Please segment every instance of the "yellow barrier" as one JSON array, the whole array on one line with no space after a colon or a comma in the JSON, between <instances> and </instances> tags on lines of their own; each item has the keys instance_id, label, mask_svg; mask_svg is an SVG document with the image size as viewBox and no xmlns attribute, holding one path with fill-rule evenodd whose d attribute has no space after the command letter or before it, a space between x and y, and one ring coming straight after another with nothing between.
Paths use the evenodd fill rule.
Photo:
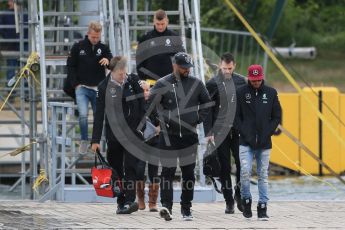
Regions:
<instances>
[{"instance_id":1,"label":"yellow barrier","mask_svg":"<svg viewBox=\"0 0 345 230\"><path fill-rule=\"evenodd\" d=\"M299 122L300 130L300 139L302 143L318 156L319 156L319 131L318 126L319 118L313 110L309 103L305 100L301 100L300 109L300 124ZM303 168L304 168L309 172L313 174L319 174L319 164L311 157L302 150L301 151L301 164ZM303 92L306 97L308 97L313 106L318 107L318 97L312 92L308 89L304 89Z\"/></svg>"},{"instance_id":2,"label":"yellow barrier","mask_svg":"<svg viewBox=\"0 0 345 230\"><path fill-rule=\"evenodd\" d=\"M301 100L300 94L293 94L281 93L279 96L283 111L283 121L282 125L301 141L307 147L314 153L320 157L325 163L337 173L345 172L345 149L334 136L333 132L326 128L324 123L322 122L306 100ZM324 103L321 107L323 116L327 119L337 132L344 140L345 136L345 127L341 124L337 118L345 118L345 95L340 94L336 88L330 87L316 87L311 89L307 88L303 89L303 96L308 97L310 102L315 106L319 108L319 94L321 92ZM328 170L320 167L318 163L284 135L282 134L273 137L274 144L288 154L290 161L282 157L277 148L273 147L272 152L271 162L293 170L298 171L298 167L291 162L296 163L312 174L329 174Z\"/></svg>"},{"instance_id":3,"label":"yellow barrier","mask_svg":"<svg viewBox=\"0 0 345 230\"><path fill-rule=\"evenodd\" d=\"M341 94L340 97L340 117L343 123L345 123L345 94ZM343 146L341 146L341 160L340 167L342 172L345 172L345 147ZM341 125L340 128L341 135L344 140L345 138L345 126Z\"/></svg>"},{"instance_id":4,"label":"yellow barrier","mask_svg":"<svg viewBox=\"0 0 345 230\"><path fill-rule=\"evenodd\" d=\"M271 157L271 161L277 164L296 171L299 171L299 167L295 164L300 165L300 151L299 146L285 135L281 134L277 136L273 136L272 140L279 148L284 150L288 155L290 159L290 161L283 157L282 156L278 148L273 145ZM299 137L299 125L300 115L299 111L300 97L298 94L288 93L279 93L279 99L283 109L282 125L288 129L294 136Z\"/></svg>"},{"instance_id":5,"label":"yellow barrier","mask_svg":"<svg viewBox=\"0 0 345 230\"><path fill-rule=\"evenodd\" d=\"M340 153L341 146L340 142L336 139L329 129L323 127L322 138L322 143L323 161L331 167L335 172L340 173L341 171L340 163L341 161L341 151ZM340 94L337 88L322 88L318 88L318 90L322 90L322 96L323 100L328 106L322 105L322 112L335 129L338 131L339 135L341 135L340 130L341 125L338 119L332 114L332 110L340 119L341 117L339 112L340 108ZM330 174L325 168L323 171L326 174Z\"/></svg>"}]
</instances>

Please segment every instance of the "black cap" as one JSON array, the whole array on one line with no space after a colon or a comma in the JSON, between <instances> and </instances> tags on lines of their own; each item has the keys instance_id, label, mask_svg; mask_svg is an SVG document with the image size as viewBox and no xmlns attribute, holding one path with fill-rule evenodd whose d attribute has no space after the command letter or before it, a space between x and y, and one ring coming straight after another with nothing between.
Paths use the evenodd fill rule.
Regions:
<instances>
[{"instance_id":1,"label":"black cap","mask_svg":"<svg viewBox=\"0 0 345 230\"><path fill-rule=\"evenodd\" d=\"M183 68L189 68L193 67L192 60L191 58L187 53L183 52L179 52L175 54L174 59L174 63L178 65Z\"/></svg>"}]
</instances>

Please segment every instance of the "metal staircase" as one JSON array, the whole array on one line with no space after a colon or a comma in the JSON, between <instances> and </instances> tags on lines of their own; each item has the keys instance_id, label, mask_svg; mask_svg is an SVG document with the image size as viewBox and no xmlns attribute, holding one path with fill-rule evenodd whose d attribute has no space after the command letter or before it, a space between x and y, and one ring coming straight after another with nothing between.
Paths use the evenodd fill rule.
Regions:
<instances>
[{"instance_id":1,"label":"metal staircase","mask_svg":"<svg viewBox=\"0 0 345 230\"><path fill-rule=\"evenodd\" d=\"M41 76L45 76L46 81L46 90L42 90L41 94L42 102L42 116L44 113L49 124L50 130L48 135L48 129L45 136L48 143L50 142L45 155L46 169L49 175L49 190L40 200L55 198L55 194L59 191L61 191L63 201L63 195L65 180L65 172L71 176L71 184L76 186L76 177L85 184L89 184L83 177L76 167L77 163L85 158L76 153L76 141L80 138L75 136L75 127L78 123L75 116L71 115L61 121L66 136L73 136L69 143L61 142L58 150L56 144L57 136L56 123L67 114L56 114L54 108L51 112L52 117L48 118L47 107L48 101L57 102L71 102L61 104L73 108L73 103L71 99L65 96L62 90L64 81L67 72L66 67L67 54L71 47L76 41L84 39L84 36L87 32L89 20L95 20L100 21L103 26L102 41L107 43L115 38L111 34L115 25L109 23L112 16L108 10L111 5L112 1L100 1L86 0L80 1L66 0L64 1L55 1L48 3L48 9L41 7L44 4L40 4L39 13L41 17L40 24L37 31L41 35L37 45L40 49L40 65L46 67L41 72ZM40 82L44 83L42 77ZM63 185L61 190L61 183Z\"/></svg>"},{"instance_id":2,"label":"metal staircase","mask_svg":"<svg viewBox=\"0 0 345 230\"><path fill-rule=\"evenodd\" d=\"M151 9L146 0L144 9L138 10L138 0L59 0L50 1L37 0L28 2L30 52L38 52L40 57L40 88L32 87L30 105L30 122L29 126L30 132L29 142L33 142L30 152L30 170L25 173L25 156L22 162L22 178L13 186L17 186L21 182L24 186L26 176L30 177L32 185L39 175L37 166L45 170L52 182L43 195L42 200L54 198L58 191L62 193L57 198L64 200L62 191L56 188L65 182L61 176L71 175L72 185L76 186L76 177L86 185L82 170L76 168L77 163L83 160L76 152L75 141L79 139L75 132L75 125L79 123L71 114L64 120L62 119L66 112L53 117L54 110L47 111L50 107L58 105L64 107L73 108L65 103L53 104L59 102L74 103L62 92L63 82L66 77L66 61L68 52L75 41L82 39L87 31L88 22L92 19L100 21L103 25L102 41L106 42L114 55L126 55L130 61L130 72L135 71L135 45L138 35L153 28L152 19L155 9ZM169 28L178 31L182 38L184 46L188 52L192 54L195 66L193 75L203 79L203 63L200 32L198 0L177 0L176 9L166 11L169 17L175 17L178 24L170 24ZM65 137L71 137L67 143L52 135L56 122L65 122ZM38 200L40 194L33 193L31 197ZM51 145L56 140L60 140L59 145ZM36 111L41 107L41 114ZM187 33L192 39L186 38ZM65 153L60 153L63 148ZM22 123L26 119L22 117ZM203 173L198 173L201 177ZM63 190L65 185L61 185Z\"/></svg>"},{"instance_id":3,"label":"metal staircase","mask_svg":"<svg viewBox=\"0 0 345 230\"><path fill-rule=\"evenodd\" d=\"M102 34L102 41L109 43L109 31L105 28L110 28L108 18L107 5L105 1L100 1L86 0L82 1L68 0L63 1L53 1L47 5L49 9L40 9L40 15L42 12L44 23L43 28L39 28L42 33L43 29L44 39L40 44L45 50L45 63L40 63L44 66L46 66L47 92L48 101L54 100L65 101L70 99L65 97L62 90L63 84L63 80L66 76L66 61L68 52L73 44L77 41L83 39L87 31L88 23L88 19L98 20L104 25L104 31ZM93 10L83 9L86 5L94 5ZM77 3L79 3L79 10L77 4Z\"/></svg>"},{"instance_id":4,"label":"metal staircase","mask_svg":"<svg viewBox=\"0 0 345 230\"><path fill-rule=\"evenodd\" d=\"M178 0L177 5L175 10L165 10L169 18L174 17L179 24L169 24L167 28L177 31L182 38L184 47L193 56L195 65L194 72L194 76L196 76L203 80L204 74L204 67L202 51L201 47L202 45L201 41L200 28L199 4L197 0ZM123 0L121 6L119 1L115 0L115 13L115 22L119 22L118 26L125 34L125 40L119 50L119 54L126 55L129 60L134 60L135 51L138 35L142 35L146 31L153 29L153 25L152 21L155 11L150 8L149 4L145 4L144 9L138 10L138 0L127 1L129 0ZM130 70L135 72L135 61L130 61ZM188 40L185 34L190 34L191 36Z\"/></svg>"}]
</instances>

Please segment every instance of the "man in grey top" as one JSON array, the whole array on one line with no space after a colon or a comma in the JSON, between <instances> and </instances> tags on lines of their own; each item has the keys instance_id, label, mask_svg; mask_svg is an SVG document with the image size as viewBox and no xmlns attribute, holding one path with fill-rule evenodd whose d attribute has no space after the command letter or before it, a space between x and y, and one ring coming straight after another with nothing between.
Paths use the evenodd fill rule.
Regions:
<instances>
[{"instance_id":1,"label":"man in grey top","mask_svg":"<svg viewBox=\"0 0 345 230\"><path fill-rule=\"evenodd\" d=\"M216 145L218 146L217 151L220 160L221 168L221 173L220 177L223 195L226 202L225 214L234 214L234 200L236 200L237 206L240 211L242 211L240 187L240 172L239 149L239 132L233 127L232 127L236 111L236 90L242 86L246 85L246 81L244 77L234 72L236 65L234 57L231 53L226 53L221 56L221 61L219 65L219 73L208 81L206 85L210 95L211 100L215 102L207 122L204 123L205 128L208 135L208 140L211 141L215 140ZM231 176L231 157L230 150L235 160L236 168L236 184L234 187L235 193L233 198L233 194Z\"/></svg>"}]
</instances>

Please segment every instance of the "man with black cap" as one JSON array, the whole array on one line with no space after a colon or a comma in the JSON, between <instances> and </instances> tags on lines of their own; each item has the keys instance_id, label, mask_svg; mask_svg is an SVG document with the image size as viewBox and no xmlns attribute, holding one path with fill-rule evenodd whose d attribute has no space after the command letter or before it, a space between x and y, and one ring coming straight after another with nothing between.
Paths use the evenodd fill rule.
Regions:
<instances>
[{"instance_id":1,"label":"man with black cap","mask_svg":"<svg viewBox=\"0 0 345 230\"><path fill-rule=\"evenodd\" d=\"M182 174L181 214L184 220L192 220L193 218L191 211L194 189L195 178L194 173L198 142L198 135L196 131L197 124L203 122L208 115L209 109L210 98L204 84L198 79L189 75L192 66L191 58L187 53L179 52L173 57L173 72L157 81L150 94L150 100L155 106L157 110L161 128L159 143L161 162L162 166L161 179L161 202L163 207L160 211L160 216L166 220L172 220L173 190L173 180L175 175L178 159Z\"/></svg>"},{"instance_id":2,"label":"man with black cap","mask_svg":"<svg viewBox=\"0 0 345 230\"><path fill-rule=\"evenodd\" d=\"M268 194L268 172L270 153L272 146L271 137L274 133L277 127L281 122L282 113L276 89L264 85L264 76L262 66L254 64L248 67L248 84L237 91L237 108L236 121L235 125L240 133L240 151L241 175L241 191L242 203L244 208L243 215L246 218L251 218L252 214L251 207L252 199L250 191L250 180L252 169L252 162L255 155L257 167L258 182L259 198L257 208L258 220L268 220L267 210Z\"/></svg>"}]
</instances>

